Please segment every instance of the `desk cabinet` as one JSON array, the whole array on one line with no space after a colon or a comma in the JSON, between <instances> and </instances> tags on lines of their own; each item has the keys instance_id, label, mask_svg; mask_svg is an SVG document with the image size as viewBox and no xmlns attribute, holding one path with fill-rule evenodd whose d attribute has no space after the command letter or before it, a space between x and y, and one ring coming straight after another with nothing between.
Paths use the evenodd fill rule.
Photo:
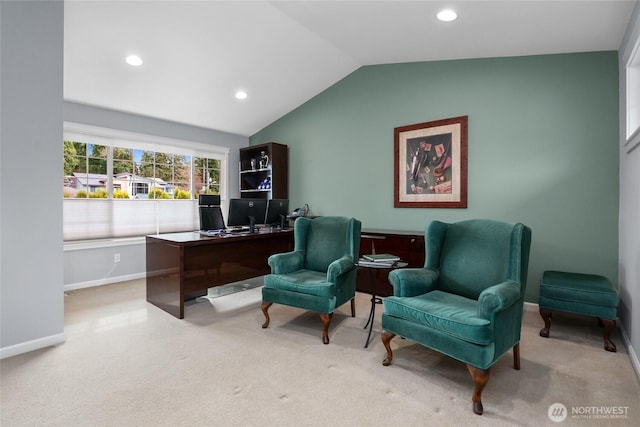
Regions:
<instances>
[{"instance_id":1,"label":"desk cabinet","mask_svg":"<svg viewBox=\"0 0 640 427\"><path fill-rule=\"evenodd\" d=\"M147 301L178 318L184 318L184 302L207 294L208 288L222 285L271 273L267 261L269 256L275 253L287 252L293 250L293 234L292 230L276 231L268 231L245 235L227 234L213 237L203 237L197 232L175 233L152 235L146 236L146 264L147 270L146 281Z\"/></svg>"},{"instance_id":2,"label":"desk cabinet","mask_svg":"<svg viewBox=\"0 0 640 427\"><path fill-rule=\"evenodd\" d=\"M360 247L360 256L373 253L388 253L399 256L404 261L408 263L408 267L423 267L425 258L425 249L424 234L420 232L394 231L383 230L363 230L361 234ZM373 271L376 289L376 295L383 296L393 295L393 290L388 281L388 276L389 270L383 269L377 271ZM370 276L368 272L361 268L358 272L357 285L356 289L361 292L372 293Z\"/></svg>"}]
</instances>

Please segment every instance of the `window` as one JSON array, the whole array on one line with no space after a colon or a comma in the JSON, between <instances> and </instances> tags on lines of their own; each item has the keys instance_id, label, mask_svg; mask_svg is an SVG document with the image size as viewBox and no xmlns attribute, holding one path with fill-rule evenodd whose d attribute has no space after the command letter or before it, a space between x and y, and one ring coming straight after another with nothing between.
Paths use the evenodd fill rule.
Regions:
<instances>
[{"instance_id":1,"label":"window","mask_svg":"<svg viewBox=\"0 0 640 427\"><path fill-rule=\"evenodd\" d=\"M626 68L627 76L627 88L626 92L627 106L627 131L626 135L627 139L631 138L636 133L640 130L640 49L636 47L634 54L630 59Z\"/></svg>"},{"instance_id":2,"label":"window","mask_svg":"<svg viewBox=\"0 0 640 427\"><path fill-rule=\"evenodd\" d=\"M165 232L189 231L198 229L197 200L199 194L220 194L226 204L226 184L222 179L228 157L228 148L214 146L69 123L65 123L64 147L63 210L63 233L65 241L102 238L136 236Z\"/></svg>"},{"instance_id":3,"label":"window","mask_svg":"<svg viewBox=\"0 0 640 427\"><path fill-rule=\"evenodd\" d=\"M635 41L630 44L630 52L625 64L626 78L626 135L625 133L626 141L625 143L627 151L631 151L635 147L640 144L640 35L637 30Z\"/></svg>"}]
</instances>

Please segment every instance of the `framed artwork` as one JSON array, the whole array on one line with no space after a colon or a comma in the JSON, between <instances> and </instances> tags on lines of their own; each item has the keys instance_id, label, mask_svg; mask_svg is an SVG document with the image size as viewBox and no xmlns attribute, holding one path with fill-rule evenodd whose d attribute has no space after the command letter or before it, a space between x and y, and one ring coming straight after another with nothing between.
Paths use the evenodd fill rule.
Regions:
<instances>
[{"instance_id":1,"label":"framed artwork","mask_svg":"<svg viewBox=\"0 0 640 427\"><path fill-rule=\"evenodd\" d=\"M467 208L467 155L468 115L394 128L394 207L419 208Z\"/></svg>"}]
</instances>

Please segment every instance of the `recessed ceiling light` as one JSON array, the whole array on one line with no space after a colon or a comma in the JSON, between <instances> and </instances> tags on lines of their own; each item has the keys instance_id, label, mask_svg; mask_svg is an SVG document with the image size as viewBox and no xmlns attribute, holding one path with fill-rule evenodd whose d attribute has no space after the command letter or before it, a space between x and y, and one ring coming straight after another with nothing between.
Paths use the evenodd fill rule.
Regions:
<instances>
[{"instance_id":1,"label":"recessed ceiling light","mask_svg":"<svg viewBox=\"0 0 640 427\"><path fill-rule=\"evenodd\" d=\"M248 96L247 92L241 90L236 92L235 97L240 100L246 99Z\"/></svg>"},{"instance_id":2,"label":"recessed ceiling light","mask_svg":"<svg viewBox=\"0 0 640 427\"><path fill-rule=\"evenodd\" d=\"M130 55L126 57L125 60L128 64L132 66L137 66L135 67L142 65L143 61L142 60L139 56L135 55Z\"/></svg>"},{"instance_id":3,"label":"recessed ceiling light","mask_svg":"<svg viewBox=\"0 0 640 427\"><path fill-rule=\"evenodd\" d=\"M436 16L438 20L445 22L449 22L453 21L458 18L457 17L457 13L450 9L446 9L441 11L436 15Z\"/></svg>"}]
</instances>

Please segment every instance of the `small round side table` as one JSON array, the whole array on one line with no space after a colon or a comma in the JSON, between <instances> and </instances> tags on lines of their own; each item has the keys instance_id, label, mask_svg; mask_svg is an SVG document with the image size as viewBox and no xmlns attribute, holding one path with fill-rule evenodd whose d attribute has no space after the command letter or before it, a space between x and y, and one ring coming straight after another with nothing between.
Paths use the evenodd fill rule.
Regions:
<instances>
[{"instance_id":1,"label":"small round side table","mask_svg":"<svg viewBox=\"0 0 640 427\"><path fill-rule=\"evenodd\" d=\"M382 303L382 299L376 295L375 279L373 273L374 270L390 270L407 267L408 262L398 261L392 264L383 263L367 262L364 260L360 260L358 264L358 268L363 268L369 271L369 273L371 284L372 295L371 300L371 308L367 322L364 327L364 329L369 328L367 339L363 348L367 348L370 342L375 312L375 306Z\"/></svg>"}]
</instances>

